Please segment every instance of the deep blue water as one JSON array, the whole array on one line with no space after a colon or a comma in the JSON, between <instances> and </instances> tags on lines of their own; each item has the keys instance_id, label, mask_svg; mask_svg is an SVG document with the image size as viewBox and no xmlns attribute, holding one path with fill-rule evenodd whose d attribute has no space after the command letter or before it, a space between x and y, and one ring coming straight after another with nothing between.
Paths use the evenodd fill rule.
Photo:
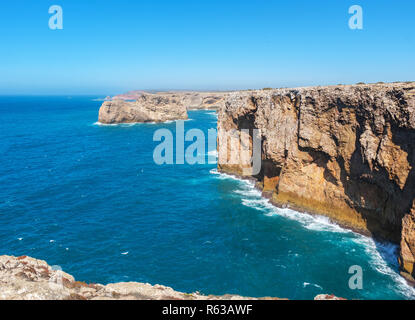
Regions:
<instances>
[{"instance_id":1,"label":"deep blue water","mask_svg":"<svg viewBox=\"0 0 415 320\"><path fill-rule=\"evenodd\" d=\"M324 219L271 207L249 183L215 172L215 165L155 165L152 152L159 142L153 142L154 131L161 128L175 129L176 123L103 126L95 124L100 103L91 97L0 97L0 254L27 255L46 260L50 265L58 265L81 281L102 283L133 281L163 284L185 292L199 291L206 294L234 293L249 296L274 296L295 299L310 299L323 292L348 298L365 299L406 299L415 297L414 291L398 276L394 245L375 243L367 238L342 229ZM207 111L189 112L190 120L185 122L186 130L196 127L205 131L216 126L215 114ZM363 272L363 290L349 290L349 268L352 264L362 266Z\"/></svg>"}]
</instances>

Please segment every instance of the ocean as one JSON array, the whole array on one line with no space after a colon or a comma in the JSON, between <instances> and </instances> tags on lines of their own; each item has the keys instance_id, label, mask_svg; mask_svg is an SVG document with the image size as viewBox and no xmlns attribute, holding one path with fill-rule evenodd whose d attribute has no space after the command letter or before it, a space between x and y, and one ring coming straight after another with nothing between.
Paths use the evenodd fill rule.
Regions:
<instances>
[{"instance_id":1,"label":"ocean","mask_svg":"<svg viewBox=\"0 0 415 320\"><path fill-rule=\"evenodd\" d=\"M415 299L415 291L399 276L396 245L376 242L369 238L341 228L325 218L272 207L249 182L216 172L216 164L156 165L153 159L153 150L160 142L152 141L155 130L162 128L175 130L176 122L158 124L98 125L97 120L101 100L88 96L14 97L2 96L0 100L0 254L31 256L60 267L80 281L99 283L126 282L133 281L170 286L179 291L221 295L226 293L257 297L268 296L293 299L312 299L322 292L350 299ZM217 118L213 111L189 111L189 120L185 122L185 130L196 128L205 131L216 127ZM350 289L350 266L359 266L363 269L362 289Z\"/></svg>"}]
</instances>

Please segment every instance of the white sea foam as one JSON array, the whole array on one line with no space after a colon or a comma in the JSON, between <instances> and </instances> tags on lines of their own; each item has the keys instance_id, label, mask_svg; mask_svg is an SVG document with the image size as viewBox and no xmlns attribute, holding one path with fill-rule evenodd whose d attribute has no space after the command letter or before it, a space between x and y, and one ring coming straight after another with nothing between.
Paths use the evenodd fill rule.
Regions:
<instances>
[{"instance_id":1,"label":"white sea foam","mask_svg":"<svg viewBox=\"0 0 415 320\"><path fill-rule=\"evenodd\" d=\"M224 173L219 172L216 168L213 169L209 171L212 174L216 175L217 178L221 180L224 180L229 179L237 181L241 181L241 179L239 179L236 177L235 176Z\"/></svg>"},{"instance_id":2,"label":"white sea foam","mask_svg":"<svg viewBox=\"0 0 415 320\"><path fill-rule=\"evenodd\" d=\"M352 231L347 230L334 223L326 217L299 212L288 208L279 208L272 205L269 199L263 198L260 191L256 189L253 181L240 179L232 175L218 172L215 168L210 171L213 174L218 175L220 179L231 179L239 181L241 184L241 188L235 190L235 193L242 195L242 204L249 207L254 208L260 211L264 211L266 216L274 216L276 215L298 221L306 228L310 230L347 233Z\"/></svg>"},{"instance_id":3,"label":"white sea foam","mask_svg":"<svg viewBox=\"0 0 415 320\"><path fill-rule=\"evenodd\" d=\"M378 242L366 236L358 235L357 239L353 239L353 241L360 245L364 246L366 252L370 258L370 266L378 272L386 275L393 279L396 284L399 291L408 298L415 299L415 288L408 285L406 281L396 270L398 270L397 254L398 250L398 246L390 243L384 243Z\"/></svg>"},{"instance_id":4,"label":"white sea foam","mask_svg":"<svg viewBox=\"0 0 415 320\"><path fill-rule=\"evenodd\" d=\"M107 126L124 127L129 127L138 125L149 124L160 124L160 122L142 122L124 123L120 123L108 124L102 123L98 121L94 123L93 124L93 125L102 126ZM166 123L168 122L163 122Z\"/></svg>"},{"instance_id":5,"label":"white sea foam","mask_svg":"<svg viewBox=\"0 0 415 320\"><path fill-rule=\"evenodd\" d=\"M236 181L240 183L242 185L253 185L252 181L241 179L233 175L228 174L217 171L216 167L215 169L210 170L210 173L215 175L218 179L223 180L227 180L227 179Z\"/></svg>"},{"instance_id":6,"label":"white sea foam","mask_svg":"<svg viewBox=\"0 0 415 320\"><path fill-rule=\"evenodd\" d=\"M248 207L261 211L266 212L266 214L268 214L270 210L274 210L275 208L270 202L265 199L244 199L243 197L242 202L242 204Z\"/></svg>"},{"instance_id":7,"label":"white sea foam","mask_svg":"<svg viewBox=\"0 0 415 320\"><path fill-rule=\"evenodd\" d=\"M334 232L343 233L352 233L352 231L343 228L333 222L329 218L322 216L316 215L312 215L307 213L303 213L287 208L275 208L275 210L269 213L268 216L277 215L282 216L300 222L304 228L311 230L318 231Z\"/></svg>"},{"instance_id":8,"label":"white sea foam","mask_svg":"<svg viewBox=\"0 0 415 320\"><path fill-rule=\"evenodd\" d=\"M269 200L262 197L260 191L256 189L252 181L240 179L232 175L218 172L215 168L209 172L215 175L220 179L230 179L239 181L241 184L239 188L233 192L241 196L242 204L262 212L267 216L280 216L300 222L303 227L310 230L327 232L346 233L351 233L355 236L351 239L356 243L363 246L370 259L370 264L372 268L378 272L389 276L397 285L397 289L405 296L411 299L415 299L415 289L408 285L406 281L396 270L398 270L397 256L398 246L390 243L381 243L377 242L371 238L343 228L336 224L326 217L299 212L288 208L278 208L271 204ZM312 285L321 288L320 286L305 282L304 286Z\"/></svg>"},{"instance_id":9,"label":"white sea foam","mask_svg":"<svg viewBox=\"0 0 415 320\"><path fill-rule=\"evenodd\" d=\"M250 189L246 188L247 189L238 189L233 192L237 194L239 194L237 195L252 197L257 196L261 196L260 191L254 188Z\"/></svg>"},{"instance_id":10,"label":"white sea foam","mask_svg":"<svg viewBox=\"0 0 415 320\"><path fill-rule=\"evenodd\" d=\"M116 126L119 124L105 124L98 121L94 123L93 124L93 125L100 126Z\"/></svg>"}]
</instances>

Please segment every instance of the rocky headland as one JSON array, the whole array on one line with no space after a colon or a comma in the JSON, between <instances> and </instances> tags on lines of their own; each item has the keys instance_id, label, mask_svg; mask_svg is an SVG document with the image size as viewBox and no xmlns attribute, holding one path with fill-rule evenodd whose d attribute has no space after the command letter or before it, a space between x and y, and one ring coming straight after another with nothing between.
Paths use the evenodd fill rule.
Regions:
<instances>
[{"instance_id":1,"label":"rocky headland","mask_svg":"<svg viewBox=\"0 0 415 320\"><path fill-rule=\"evenodd\" d=\"M134 282L122 283L115 283L106 285L96 284L88 284L84 282L77 281L69 274L48 265L45 261L36 259L26 256L17 257L11 256L0 256L0 300L258 300L257 298L250 298L229 294L220 296L210 295L203 295L199 293L184 293L178 292L169 287ZM315 298L317 300L338 300L342 299L331 295L320 295ZM284 300L284 299L265 297L259 300Z\"/></svg>"},{"instance_id":2,"label":"rocky headland","mask_svg":"<svg viewBox=\"0 0 415 320\"><path fill-rule=\"evenodd\" d=\"M218 169L223 172L239 175L245 174L244 169L251 169L242 161L229 162L229 156L239 147L223 141L229 138L223 133L233 130L249 129L250 143L254 140L254 129L259 129L262 166L260 173L252 176L257 181L257 185L274 205L327 216L342 225L357 231L400 244L399 260L403 276L410 282L414 281L415 267L415 83L401 83L299 88L250 91L231 93L218 115Z\"/></svg>"},{"instance_id":3,"label":"rocky headland","mask_svg":"<svg viewBox=\"0 0 415 320\"><path fill-rule=\"evenodd\" d=\"M100 108L98 121L103 124L135 123L146 122L163 122L177 120L184 120L188 119L187 110L197 110L201 109L212 110L217 110L223 106L228 93L224 92L161 92L153 93L141 91L132 91L125 94L115 96L112 98L107 97Z\"/></svg>"},{"instance_id":4,"label":"rocky headland","mask_svg":"<svg viewBox=\"0 0 415 320\"><path fill-rule=\"evenodd\" d=\"M162 97L167 97L174 96L184 104L188 110L194 110L203 109L216 110L223 106L226 98L229 92L219 91L214 91L210 92L206 91L171 91L149 92L138 90L130 91L126 93L117 95L111 99L118 100L138 100L141 96L146 95L150 95Z\"/></svg>"},{"instance_id":5,"label":"rocky headland","mask_svg":"<svg viewBox=\"0 0 415 320\"><path fill-rule=\"evenodd\" d=\"M223 107L229 92L183 92L183 98L184 104L187 106L188 110L217 110Z\"/></svg>"}]
</instances>

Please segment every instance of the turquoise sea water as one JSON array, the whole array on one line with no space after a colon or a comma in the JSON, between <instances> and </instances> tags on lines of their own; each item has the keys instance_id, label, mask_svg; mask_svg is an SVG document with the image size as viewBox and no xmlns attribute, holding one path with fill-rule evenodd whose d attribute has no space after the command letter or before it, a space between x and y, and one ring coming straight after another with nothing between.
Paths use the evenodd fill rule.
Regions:
<instances>
[{"instance_id":1,"label":"turquoise sea water","mask_svg":"<svg viewBox=\"0 0 415 320\"><path fill-rule=\"evenodd\" d=\"M102 283L133 281L163 284L180 291L213 294L233 293L248 296L274 296L295 299L311 299L317 294L326 293L354 299L414 299L415 293L398 274L395 245L378 243L332 224L326 219L272 207L251 184L216 172L214 164L198 165L155 165L152 152L159 142L153 142L154 131L161 128L175 129L176 123L102 126L96 124L100 102L91 97L0 97L0 254L27 255L46 260L50 265L58 265L81 281ZM190 120L185 122L185 129L199 128L205 131L216 126L216 114L208 111L194 111L189 113ZM363 290L349 290L349 268L352 264L363 267Z\"/></svg>"}]
</instances>

